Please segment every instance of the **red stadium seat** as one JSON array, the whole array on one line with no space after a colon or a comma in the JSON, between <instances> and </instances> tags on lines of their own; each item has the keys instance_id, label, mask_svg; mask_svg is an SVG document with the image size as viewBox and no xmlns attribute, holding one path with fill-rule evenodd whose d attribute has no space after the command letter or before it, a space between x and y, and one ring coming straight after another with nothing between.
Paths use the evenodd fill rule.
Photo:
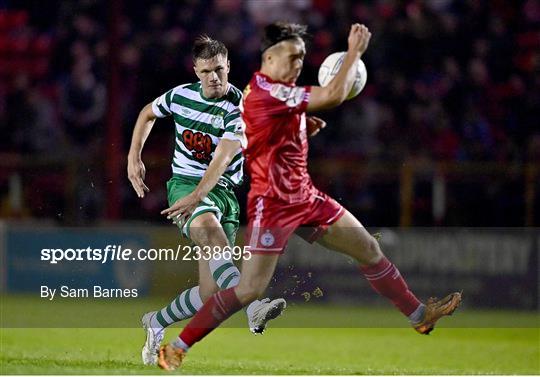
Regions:
<instances>
[{"instance_id":1,"label":"red stadium seat","mask_svg":"<svg viewBox=\"0 0 540 377\"><path fill-rule=\"evenodd\" d=\"M32 54L36 56L49 54L51 50L52 42L50 37L46 35L39 35L39 36L31 41L30 48Z\"/></svg>"}]
</instances>

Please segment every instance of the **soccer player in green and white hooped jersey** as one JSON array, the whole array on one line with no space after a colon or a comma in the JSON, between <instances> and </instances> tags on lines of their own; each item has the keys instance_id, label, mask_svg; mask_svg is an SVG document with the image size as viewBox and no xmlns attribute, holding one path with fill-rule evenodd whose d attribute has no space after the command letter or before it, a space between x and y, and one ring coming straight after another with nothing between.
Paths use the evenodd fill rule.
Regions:
<instances>
[{"instance_id":1,"label":"soccer player in green and white hooped jersey","mask_svg":"<svg viewBox=\"0 0 540 377\"><path fill-rule=\"evenodd\" d=\"M155 100L152 104L152 110L159 118L173 115L176 126L176 144L172 167L174 177L202 177L206 171L212 158L212 153L221 139L237 140L236 128L241 127L239 124L241 116L237 106L241 98L242 94L237 88L230 84L224 98L216 99L206 98L201 91L201 82L190 84L184 84L170 90ZM240 185L243 178L243 157L239 147L232 160L220 179L217 183L227 187Z\"/></svg>"},{"instance_id":2,"label":"soccer player in green and white hooped jersey","mask_svg":"<svg viewBox=\"0 0 540 377\"><path fill-rule=\"evenodd\" d=\"M144 184L145 168L141 158L142 149L156 118L173 117L176 129L176 141L172 166L173 176L167 183L169 207L161 212L178 225L181 232L202 248L207 245L213 250L233 246L239 225L239 204L232 189L241 184L243 176L243 158L241 152L242 123L238 107L242 93L227 81L230 67L227 50L223 43L203 35L196 39L193 48L194 70L200 81L175 87L145 106L139 114L134 130L128 158L128 177L138 196L142 199L149 188ZM174 323L192 317L208 298L220 289L225 289L238 285L240 273L230 257L221 256L208 260L199 260L199 285L184 291L163 309L143 314L142 323L146 333L146 340L141 353L144 364L156 364L159 347L164 335L164 328ZM268 321L280 315L286 305L284 299L268 300L255 300L247 309L248 321L251 332L262 333Z\"/></svg>"}]
</instances>

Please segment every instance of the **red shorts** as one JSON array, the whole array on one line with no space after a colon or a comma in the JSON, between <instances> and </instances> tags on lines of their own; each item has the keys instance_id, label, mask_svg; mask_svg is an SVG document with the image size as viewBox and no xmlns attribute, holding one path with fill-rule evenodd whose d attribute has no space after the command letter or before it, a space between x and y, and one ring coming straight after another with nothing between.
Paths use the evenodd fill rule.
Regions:
<instances>
[{"instance_id":1,"label":"red shorts","mask_svg":"<svg viewBox=\"0 0 540 377\"><path fill-rule=\"evenodd\" d=\"M248 199L248 222L246 240L252 253L275 254L282 254L290 236L301 226L306 226L296 233L309 242L313 242L322 235L327 228L338 220L345 212L344 208L332 198L313 187L309 200L299 202L288 203L278 199L260 196Z\"/></svg>"}]
</instances>

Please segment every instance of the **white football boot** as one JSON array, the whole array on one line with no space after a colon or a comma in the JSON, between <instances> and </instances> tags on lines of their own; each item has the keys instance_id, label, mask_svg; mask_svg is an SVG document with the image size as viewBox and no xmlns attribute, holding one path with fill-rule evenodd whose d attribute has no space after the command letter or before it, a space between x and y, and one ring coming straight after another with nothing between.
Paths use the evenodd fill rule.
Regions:
<instances>
[{"instance_id":1,"label":"white football boot","mask_svg":"<svg viewBox=\"0 0 540 377\"><path fill-rule=\"evenodd\" d=\"M143 315L141 321L143 328L146 333L146 339L141 352L142 360L145 365L157 365L159 349L165 333L165 328L151 328L151 321L152 317L156 315L157 311L152 311L154 312L149 312Z\"/></svg>"},{"instance_id":2,"label":"white football boot","mask_svg":"<svg viewBox=\"0 0 540 377\"><path fill-rule=\"evenodd\" d=\"M276 299L271 301L269 298L264 298L266 299L261 300L259 304L252 309L251 313L248 313L248 324L250 331L254 334L263 334L268 322L269 321L276 318L281 315L286 307L286 301L282 298Z\"/></svg>"}]
</instances>

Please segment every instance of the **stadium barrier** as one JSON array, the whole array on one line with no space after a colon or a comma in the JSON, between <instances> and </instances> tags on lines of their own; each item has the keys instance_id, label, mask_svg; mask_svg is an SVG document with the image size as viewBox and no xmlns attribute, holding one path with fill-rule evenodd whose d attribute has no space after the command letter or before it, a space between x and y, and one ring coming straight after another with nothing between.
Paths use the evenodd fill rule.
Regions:
<instances>
[{"instance_id":1,"label":"stadium barrier","mask_svg":"<svg viewBox=\"0 0 540 377\"><path fill-rule=\"evenodd\" d=\"M540 166L534 163L522 164L518 163L508 164L489 162L444 162L407 160L400 163L364 162L341 158L326 158L310 160L310 171L319 188L346 202L348 209L355 213L359 213L366 224L382 226L454 225L469 226L538 226L540 222ZM33 216L55 218L66 224L77 224L77 216L80 212L80 201L75 198L77 190L89 185L100 208L94 209L97 214L106 212L105 208L123 206L118 200L113 201L107 195L100 197L107 190L99 172L103 170L103 161L85 161L76 156L70 158L47 156L38 158L0 152L0 186L4 187L4 196L0 208L2 218L28 218ZM170 161L150 152L144 157L148 172L147 178L169 175ZM108 181L109 185L128 185L127 178L122 177ZM81 172L81 167L88 167L88 171Z\"/></svg>"}]
</instances>

